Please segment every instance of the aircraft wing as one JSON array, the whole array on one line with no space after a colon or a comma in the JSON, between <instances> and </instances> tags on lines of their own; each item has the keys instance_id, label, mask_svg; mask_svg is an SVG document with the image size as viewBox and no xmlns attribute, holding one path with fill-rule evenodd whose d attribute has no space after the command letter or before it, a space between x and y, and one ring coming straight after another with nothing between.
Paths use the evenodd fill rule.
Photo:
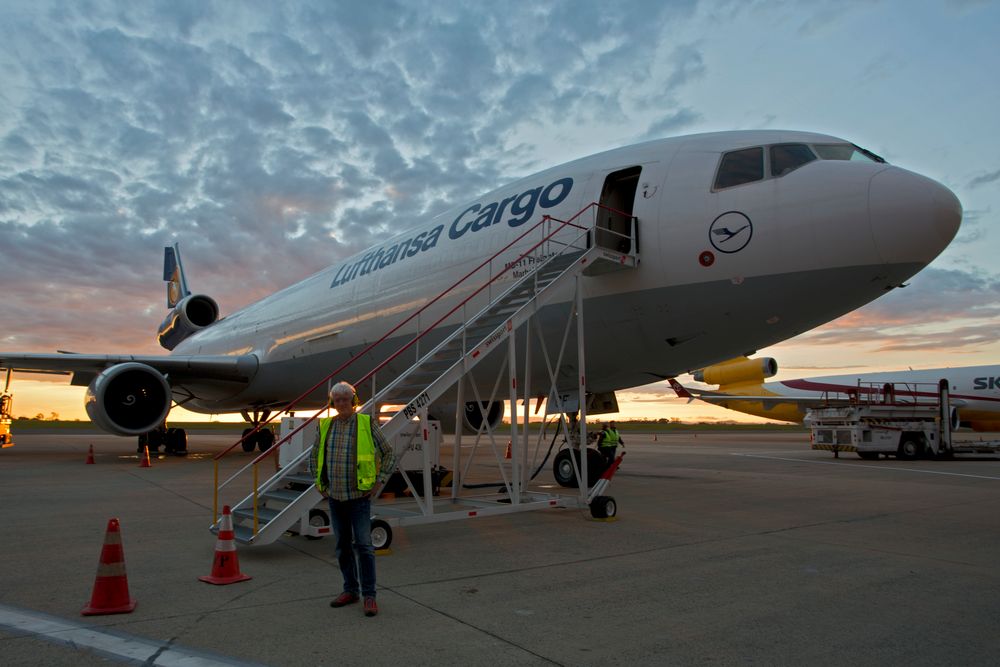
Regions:
<instances>
[{"instance_id":1,"label":"aircraft wing","mask_svg":"<svg viewBox=\"0 0 1000 667\"><path fill-rule=\"evenodd\" d=\"M166 375L172 384L183 384L187 381L203 384L214 381L231 382L248 382L257 371L258 360L255 355L105 355L67 353L45 354L12 354L0 353L0 368L18 371L64 374L72 374L72 385L86 386L98 375L109 367L123 363L133 362L147 365Z\"/></svg>"},{"instance_id":2,"label":"aircraft wing","mask_svg":"<svg viewBox=\"0 0 1000 667\"><path fill-rule=\"evenodd\" d=\"M761 403L765 408L769 409L777 405L796 405L804 410L822 405L829 405L830 400L819 396L813 397L801 396L795 397L771 395L743 395L733 394L717 391L692 389L684 386L675 379L668 380L672 388L679 397L691 400L696 399L719 405L737 401Z\"/></svg>"}]
</instances>

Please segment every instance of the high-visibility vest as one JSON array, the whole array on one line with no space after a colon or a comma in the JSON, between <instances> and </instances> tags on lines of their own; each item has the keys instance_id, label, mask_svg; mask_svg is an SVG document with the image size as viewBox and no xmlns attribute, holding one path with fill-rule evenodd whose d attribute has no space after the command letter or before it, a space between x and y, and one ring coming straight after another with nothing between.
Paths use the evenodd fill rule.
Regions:
<instances>
[{"instance_id":1,"label":"high-visibility vest","mask_svg":"<svg viewBox=\"0 0 1000 667\"><path fill-rule=\"evenodd\" d=\"M601 447L611 447L619 445L620 437L617 430L608 428L604 432L604 437L601 443Z\"/></svg>"},{"instance_id":2,"label":"high-visibility vest","mask_svg":"<svg viewBox=\"0 0 1000 667\"><path fill-rule=\"evenodd\" d=\"M357 413L357 445L356 449L357 471L357 486L359 490L366 491L372 489L376 480L375 447L371 427L371 420L370 415L363 413ZM316 470L316 484L317 488L323 489L322 476L327 445L326 440L333 418L321 418L319 425L320 435L318 456Z\"/></svg>"}]
</instances>

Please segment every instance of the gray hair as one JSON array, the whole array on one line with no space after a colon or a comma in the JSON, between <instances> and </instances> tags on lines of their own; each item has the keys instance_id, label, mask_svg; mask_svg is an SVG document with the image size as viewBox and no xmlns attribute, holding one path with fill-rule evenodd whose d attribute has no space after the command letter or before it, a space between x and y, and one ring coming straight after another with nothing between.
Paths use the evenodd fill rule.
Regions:
<instances>
[{"instance_id":1,"label":"gray hair","mask_svg":"<svg viewBox=\"0 0 1000 667\"><path fill-rule=\"evenodd\" d=\"M332 400L334 396L346 396L352 398L355 396L356 392L354 387L346 381L342 381L335 384L330 388L329 397Z\"/></svg>"}]
</instances>

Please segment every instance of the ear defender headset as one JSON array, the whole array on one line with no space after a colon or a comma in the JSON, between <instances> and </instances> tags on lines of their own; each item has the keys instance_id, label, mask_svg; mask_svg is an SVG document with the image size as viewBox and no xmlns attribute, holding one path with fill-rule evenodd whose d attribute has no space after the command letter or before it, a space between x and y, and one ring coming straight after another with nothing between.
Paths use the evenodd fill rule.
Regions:
<instances>
[{"instance_id":1,"label":"ear defender headset","mask_svg":"<svg viewBox=\"0 0 1000 667\"><path fill-rule=\"evenodd\" d=\"M362 403L356 391L352 395L352 406L356 408L361 406ZM332 393L328 397L328 405L333 406L333 398ZM353 385L345 381L342 381L337 384L343 383L353 388Z\"/></svg>"}]
</instances>

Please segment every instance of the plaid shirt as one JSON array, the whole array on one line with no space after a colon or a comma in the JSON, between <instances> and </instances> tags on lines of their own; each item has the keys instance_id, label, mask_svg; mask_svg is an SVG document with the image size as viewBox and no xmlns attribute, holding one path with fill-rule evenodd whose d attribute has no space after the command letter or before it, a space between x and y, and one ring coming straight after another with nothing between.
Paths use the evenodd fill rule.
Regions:
<instances>
[{"instance_id":1,"label":"plaid shirt","mask_svg":"<svg viewBox=\"0 0 1000 667\"><path fill-rule=\"evenodd\" d=\"M342 501L360 498L368 492L359 490L357 486L357 417L353 413L349 418L343 419L338 416L333 419L327 433L326 450L324 457L325 478L330 481L327 493L331 498ZM371 428L375 451L376 464L378 472L377 483L383 483L395 468L395 454L378 425L376 419L371 419ZM312 479L316 477L319 448L319 428L317 432L309 460L309 472Z\"/></svg>"}]
</instances>

